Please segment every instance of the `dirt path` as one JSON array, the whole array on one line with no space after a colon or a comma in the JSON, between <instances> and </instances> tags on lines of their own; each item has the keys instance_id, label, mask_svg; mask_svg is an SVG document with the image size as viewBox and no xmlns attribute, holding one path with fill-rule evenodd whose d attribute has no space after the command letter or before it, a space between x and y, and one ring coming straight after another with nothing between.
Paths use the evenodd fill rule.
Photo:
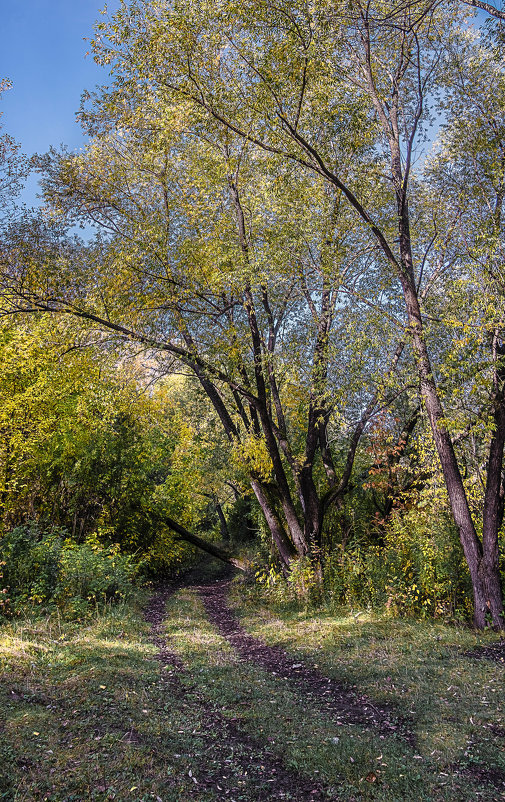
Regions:
<instances>
[{"instance_id":1,"label":"dirt path","mask_svg":"<svg viewBox=\"0 0 505 802\"><path fill-rule=\"evenodd\" d=\"M463 652L463 656L478 659L485 659L490 660L499 664L505 664L505 639L502 638L499 642L490 645L477 647L471 651Z\"/></svg>"},{"instance_id":2,"label":"dirt path","mask_svg":"<svg viewBox=\"0 0 505 802\"><path fill-rule=\"evenodd\" d=\"M181 585L161 586L153 596L145 612L145 618L151 626L151 639L158 649L158 658L166 669L163 673L162 681L168 697L183 698L193 705L198 705L199 720L203 720L212 760L201 766L201 770L193 775L194 788L188 792L187 798L202 799L206 791L212 791L224 799L244 798L256 802L272 802L276 800L289 800L293 802L323 802L335 798L315 780L315 782L284 765L281 758L273 753L267 744L250 736L235 722L218 713L190 682L191 678L177 655L170 651L163 636L163 624L167 600ZM243 795L247 789L247 798Z\"/></svg>"},{"instance_id":3,"label":"dirt path","mask_svg":"<svg viewBox=\"0 0 505 802\"><path fill-rule=\"evenodd\" d=\"M229 578L199 584L198 573L194 572L191 576L177 583L160 587L152 598L144 616L152 628L152 641L159 650L158 658L164 666L163 679L167 695L181 699L198 709L198 715L209 735L209 749L207 753L211 756L194 779L195 787L188 792L187 799L206 799L205 792L211 791L224 799L246 799L252 802L269 802L275 800L291 800L295 802L315 802L339 799L320 783L290 768L265 740L250 736L239 722L220 713L191 681L191 676L175 653L170 651L163 636L166 603L169 597L180 588L190 586L199 593L210 621L237 653L240 660L255 664L264 670L287 681L307 705L319 707L334 723L358 725L360 729L398 738L412 749L416 747L415 737L407 721L399 716L393 708L375 702L346 685L326 676L316 668L298 660L279 647L270 646L246 632L227 601L230 582ZM503 790L504 774L483 764L445 767L450 773L464 777L475 787L490 786ZM502 652L496 648L497 654L482 653L467 655L501 660Z\"/></svg>"},{"instance_id":4,"label":"dirt path","mask_svg":"<svg viewBox=\"0 0 505 802\"><path fill-rule=\"evenodd\" d=\"M237 651L242 660L255 663L276 676L286 679L311 705L315 704L339 724L358 724L364 729L375 730L384 735L396 735L407 741L412 748L415 744L414 735L410 730L407 722L403 721L391 710L350 689L343 684L326 676L316 669L295 660L279 647L268 646L258 639L245 632L238 619L227 603L229 580L219 580L211 584L197 586L210 620L218 630Z\"/></svg>"}]
</instances>

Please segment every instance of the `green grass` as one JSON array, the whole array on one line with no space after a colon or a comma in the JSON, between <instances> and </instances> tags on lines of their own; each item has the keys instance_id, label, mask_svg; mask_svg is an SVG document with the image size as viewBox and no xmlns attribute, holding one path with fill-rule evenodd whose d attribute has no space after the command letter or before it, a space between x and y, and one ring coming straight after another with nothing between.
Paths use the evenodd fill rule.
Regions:
<instances>
[{"instance_id":1,"label":"green grass","mask_svg":"<svg viewBox=\"0 0 505 802\"><path fill-rule=\"evenodd\" d=\"M272 643L280 644L305 661L379 699L397 705L400 713L411 716L418 743L414 751L399 738L383 737L353 725L337 726L320 708L285 681L239 658L209 623L194 589L183 589L169 600L165 625L169 647L181 656L186 668L175 685L170 680L171 668L160 665L139 605L112 608L94 620L74 624L51 617L11 622L0 629L0 799L18 802L101 800L183 802L190 799L211 802L224 799L218 777L234 776L235 801L256 799L256 792L240 758L240 744L227 745L219 725L221 715L262 744L263 755L281 758L286 766L321 782L334 800L437 801L497 800L505 797L497 788L470 780L463 770L474 763L505 770L505 757L504 666L461 656L461 652L493 638L434 623L334 615L329 613L274 612L247 599L241 586L233 592L246 629ZM216 782L202 783L202 767Z\"/></svg>"},{"instance_id":2,"label":"green grass","mask_svg":"<svg viewBox=\"0 0 505 802\"><path fill-rule=\"evenodd\" d=\"M167 693L160 663L154 659L156 650L148 641L148 629L138 608L132 606L112 609L97 620L83 624L60 623L53 618L27 620L2 627L0 635L0 799L19 802L106 800L161 800L168 802L194 799L194 782L190 774L198 762L198 749L194 734L199 725L198 706ZM200 798L212 800L219 798L211 793Z\"/></svg>"},{"instance_id":3,"label":"green grass","mask_svg":"<svg viewBox=\"0 0 505 802\"><path fill-rule=\"evenodd\" d=\"M384 740L377 735L360 731L358 727L336 725L289 687L289 683L251 664L239 662L231 649L207 622L201 603L190 589L180 593L169 602L169 614L166 627L171 645L191 668L191 681L211 699L225 715L236 718L252 735L259 735L283 757L286 765L324 782L335 799L430 799L423 792L423 778L416 764L412 767L409 748L393 738L389 747L394 767L383 759ZM382 779L377 789L365 779L372 772Z\"/></svg>"},{"instance_id":4,"label":"green grass","mask_svg":"<svg viewBox=\"0 0 505 802\"><path fill-rule=\"evenodd\" d=\"M453 792L457 794L459 781L451 776L451 767L482 764L505 773L505 665L464 656L462 653L497 640L493 632L477 633L467 628L450 626L431 621L397 620L364 612L358 616L347 613L340 616L328 611L317 612L270 609L256 600L255 605L237 584L232 596L246 630L268 643L281 645L299 659L315 664L325 673L358 688L378 700L395 706L402 715L412 718L418 745L418 752ZM498 789L473 789L471 798L496 799L505 797Z\"/></svg>"}]
</instances>

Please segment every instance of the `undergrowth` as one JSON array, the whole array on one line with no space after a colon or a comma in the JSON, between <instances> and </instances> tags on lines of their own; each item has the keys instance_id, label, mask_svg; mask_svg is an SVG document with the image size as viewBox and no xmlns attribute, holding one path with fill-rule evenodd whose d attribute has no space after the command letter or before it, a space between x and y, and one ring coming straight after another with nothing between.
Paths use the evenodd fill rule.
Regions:
<instances>
[{"instance_id":1,"label":"undergrowth","mask_svg":"<svg viewBox=\"0 0 505 802\"><path fill-rule=\"evenodd\" d=\"M246 630L270 644L281 645L297 659L316 664L323 673L343 681L382 703L395 706L403 716L412 720L420 754L437 778L430 792L435 799L443 798L443 788L449 789L449 799L468 799L467 774L475 773L480 765L503 776L502 791L494 787L471 790L471 798L497 799L505 797L505 710L503 691L505 684L505 664L466 655L497 641L498 636L490 632L476 632L468 627L429 620L397 619L387 614L377 615L366 609L340 610L339 614L326 606L316 610L293 602L274 605L255 591L248 595L239 580L231 594Z\"/></svg>"},{"instance_id":2,"label":"undergrowth","mask_svg":"<svg viewBox=\"0 0 505 802\"><path fill-rule=\"evenodd\" d=\"M0 537L0 618L28 614L32 608L39 607L42 612L57 608L64 617L71 619L85 616L108 604L124 601L131 596L139 567L130 555L122 554L118 544L103 545L96 535L89 535L84 542L76 543L63 528L44 530L36 522L18 527Z\"/></svg>"}]
</instances>

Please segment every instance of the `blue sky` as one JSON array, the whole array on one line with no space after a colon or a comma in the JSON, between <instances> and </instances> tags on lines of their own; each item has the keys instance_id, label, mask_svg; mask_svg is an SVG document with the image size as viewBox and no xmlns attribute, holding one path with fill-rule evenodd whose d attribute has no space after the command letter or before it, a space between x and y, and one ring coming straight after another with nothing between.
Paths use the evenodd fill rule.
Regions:
<instances>
[{"instance_id":1,"label":"blue sky","mask_svg":"<svg viewBox=\"0 0 505 802\"><path fill-rule=\"evenodd\" d=\"M107 83L108 75L106 70L97 66L91 56L84 57L90 45L83 39L92 37L94 23L100 16L99 12L106 0L0 0L1 37L0 58L0 77L10 78L14 87L3 94L0 106L4 130L20 142L25 153L44 152L52 145L57 146L62 143L73 149L82 146L83 138L75 114L79 107L82 90ZM31 182L24 199L32 204L35 198L35 183ZM117 7L118 0L107 3L110 11Z\"/></svg>"}]
</instances>

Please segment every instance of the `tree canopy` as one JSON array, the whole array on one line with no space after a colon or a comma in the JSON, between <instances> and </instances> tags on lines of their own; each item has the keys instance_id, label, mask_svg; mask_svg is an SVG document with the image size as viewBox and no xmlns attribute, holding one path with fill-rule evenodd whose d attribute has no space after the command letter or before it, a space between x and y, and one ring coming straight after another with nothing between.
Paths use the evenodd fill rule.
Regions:
<instances>
[{"instance_id":1,"label":"tree canopy","mask_svg":"<svg viewBox=\"0 0 505 802\"><path fill-rule=\"evenodd\" d=\"M491 4L475 2L269 2L131 0L95 26L94 57L111 71L111 85L85 96L80 116L91 141L81 154L54 150L31 161L41 175L46 207L36 219L21 216L8 227L2 259L2 293L4 314L54 314L107 336L119 350L139 344L155 374L178 369L206 400L222 433L213 435L229 472L209 458L223 483L252 489L285 574L301 559L321 572L335 543L335 525L344 543L350 493L357 509L357 488L388 520L395 509L411 507L438 478L445 486L439 512L446 511L459 538L471 578L475 624L504 627L499 553L505 491L502 467L505 430L502 245L505 155L501 11ZM486 32L479 32L464 13L477 6L491 16ZM97 235L85 243L68 233L78 225L92 225Z\"/></svg>"}]
</instances>

